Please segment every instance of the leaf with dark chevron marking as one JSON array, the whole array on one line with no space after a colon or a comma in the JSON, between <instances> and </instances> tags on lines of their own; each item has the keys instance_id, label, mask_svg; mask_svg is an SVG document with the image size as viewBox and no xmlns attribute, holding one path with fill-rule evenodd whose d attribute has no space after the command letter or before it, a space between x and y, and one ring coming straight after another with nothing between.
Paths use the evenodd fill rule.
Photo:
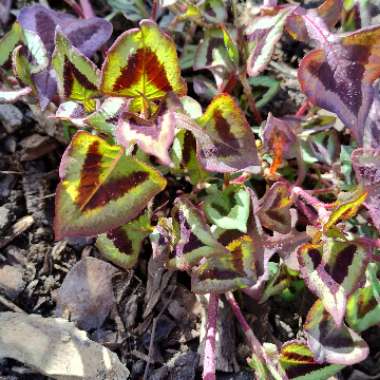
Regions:
<instances>
[{"instance_id":1,"label":"leaf with dark chevron marking","mask_svg":"<svg viewBox=\"0 0 380 380\"><path fill-rule=\"evenodd\" d=\"M281 348L279 359L280 365L284 370L288 379L291 380L324 380L329 378L345 367L342 365L330 364L317 362L313 354L305 343L301 341L294 340L285 343Z\"/></svg>"},{"instance_id":2,"label":"leaf with dark chevron marking","mask_svg":"<svg viewBox=\"0 0 380 380\"><path fill-rule=\"evenodd\" d=\"M368 210L374 226L380 231L380 149L364 148L358 148L352 154L352 165L354 169L357 180L364 188L368 194L364 204Z\"/></svg>"},{"instance_id":3,"label":"leaf with dark chevron marking","mask_svg":"<svg viewBox=\"0 0 380 380\"><path fill-rule=\"evenodd\" d=\"M175 199L175 206L172 211L173 224L176 240L175 250L168 264L169 268L183 270L188 270L199 263L201 259L216 255L222 255L228 253L227 249L221 244L217 240L211 232L210 227L206 224L205 219L199 210L184 196Z\"/></svg>"},{"instance_id":4,"label":"leaf with dark chevron marking","mask_svg":"<svg viewBox=\"0 0 380 380\"><path fill-rule=\"evenodd\" d=\"M340 36L330 35L321 39L322 48L314 50L302 59L298 72L298 76L302 90L308 97L311 102L322 108L335 113L350 130L360 145L362 144L364 129L374 97L374 88L373 83L380 75L380 27L376 26Z\"/></svg>"},{"instance_id":5,"label":"leaf with dark chevron marking","mask_svg":"<svg viewBox=\"0 0 380 380\"><path fill-rule=\"evenodd\" d=\"M292 228L291 221L290 207L292 203L290 196L289 188L283 183L276 181L260 200L260 207L257 211L258 216L263 226L268 229L284 234L290 233Z\"/></svg>"},{"instance_id":6,"label":"leaf with dark chevron marking","mask_svg":"<svg viewBox=\"0 0 380 380\"><path fill-rule=\"evenodd\" d=\"M101 90L105 95L119 96L123 96L140 99L142 103L149 101L163 98L169 92L173 92L179 95L185 95L187 90L186 85L181 77L179 63L174 42L165 34L161 32L157 25L152 20L143 20L139 23L140 28L131 29L122 34L115 42L108 52L107 57L103 64L101 78Z\"/></svg>"},{"instance_id":7,"label":"leaf with dark chevron marking","mask_svg":"<svg viewBox=\"0 0 380 380\"><path fill-rule=\"evenodd\" d=\"M144 239L152 232L152 228L150 224L150 219L147 212L145 212L137 218L122 226L103 234L99 235L96 241L96 246L105 258L114 264L124 269L130 269L136 264L141 250Z\"/></svg>"},{"instance_id":8,"label":"leaf with dark chevron marking","mask_svg":"<svg viewBox=\"0 0 380 380\"><path fill-rule=\"evenodd\" d=\"M153 197L165 188L167 182L159 173L148 165L133 158L126 156L123 148L115 145L111 145L101 138L84 131L80 131L74 136L70 145L64 153L59 170L61 181L57 189L56 202L56 209L54 225L56 238L60 239L71 236L90 236L107 232L129 222L139 214Z\"/></svg>"},{"instance_id":9,"label":"leaf with dark chevron marking","mask_svg":"<svg viewBox=\"0 0 380 380\"><path fill-rule=\"evenodd\" d=\"M99 73L95 65L84 55L72 45L59 28L56 30L55 48L52 59L52 64L57 76L58 88L61 98L81 102L88 113L95 110L95 98L100 94L97 87Z\"/></svg>"},{"instance_id":10,"label":"leaf with dark chevron marking","mask_svg":"<svg viewBox=\"0 0 380 380\"><path fill-rule=\"evenodd\" d=\"M195 130L191 129L197 141L199 152L198 156L205 169L209 171L224 172L246 171L256 173L260 172L260 162L257 154L255 136L251 130L243 112L233 98L227 94L220 94L214 98L204 113L197 121L206 136L203 136ZM186 124L182 124L182 127L186 128ZM181 127L181 122L178 122L178 126Z\"/></svg>"},{"instance_id":11,"label":"leaf with dark chevron marking","mask_svg":"<svg viewBox=\"0 0 380 380\"><path fill-rule=\"evenodd\" d=\"M368 253L362 246L354 242L341 242L331 239L327 239L323 245L311 244L307 244L301 247L298 251L301 275L304 279L307 286L317 297L321 299L326 309L331 315L337 325L341 325L345 314L347 299L357 288L363 285L363 275L368 263Z\"/></svg>"},{"instance_id":12,"label":"leaf with dark chevron marking","mask_svg":"<svg viewBox=\"0 0 380 380\"><path fill-rule=\"evenodd\" d=\"M158 158L163 165L172 165L168 150L172 144L175 132L175 118L173 112L168 111L160 115L154 120L146 120L127 112L123 114L119 120L116 132L116 139L119 144L127 148L132 144L136 143L145 153L152 155Z\"/></svg>"},{"instance_id":13,"label":"leaf with dark chevron marking","mask_svg":"<svg viewBox=\"0 0 380 380\"><path fill-rule=\"evenodd\" d=\"M352 365L361 362L368 356L369 350L368 346L364 340L355 332L344 324L337 325L331 315L325 309L321 301L317 300L309 311L304 326L304 330L306 334L308 345L315 356L316 361L320 362L324 362L341 365Z\"/></svg>"}]
</instances>

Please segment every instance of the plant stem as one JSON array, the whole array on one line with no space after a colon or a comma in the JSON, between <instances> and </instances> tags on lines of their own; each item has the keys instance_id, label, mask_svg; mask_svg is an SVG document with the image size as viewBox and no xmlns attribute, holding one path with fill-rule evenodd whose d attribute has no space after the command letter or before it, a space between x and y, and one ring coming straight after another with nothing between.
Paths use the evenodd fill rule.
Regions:
<instances>
[{"instance_id":1,"label":"plant stem","mask_svg":"<svg viewBox=\"0 0 380 380\"><path fill-rule=\"evenodd\" d=\"M84 15L81 7L77 4L75 0L64 0L73 10L80 18L84 18Z\"/></svg>"},{"instance_id":2,"label":"plant stem","mask_svg":"<svg viewBox=\"0 0 380 380\"><path fill-rule=\"evenodd\" d=\"M308 110L310 106L309 101L307 100L305 101L304 101L300 108L298 110L295 115L297 117L301 117L305 115L305 114Z\"/></svg>"},{"instance_id":3,"label":"plant stem","mask_svg":"<svg viewBox=\"0 0 380 380\"><path fill-rule=\"evenodd\" d=\"M254 117L257 124L260 125L263 120L262 119L261 115L256 106L256 104L252 91L251 87L248 81L246 76L246 72L243 72L239 74L239 79L242 85L244 93L247 99L248 103L248 105Z\"/></svg>"},{"instance_id":4,"label":"plant stem","mask_svg":"<svg viewBox=\"0 0 380 380\"><path fill-rule=\"evenodd\" d=\"M90 18L95 17L95 14L91 4L90 0L80 0L80 4L83 12L84 18L86 19Z\"/></svg>"},{"instance_id":5,"label":"plant stem","mask_svg":"<svg viewBox=\"0 0 380 380\"><path fill-rule=\"evenodd\" d=\"M154 21L156 21L159 4L159 1L157 0L153 0L151 14L151 19Z\"/></svg>"},{"instance_id":6,"label":"plant stem","mask_svg":"<svg viewBox=\"0 0 380 380\"><path fill-rule=\"evenodd\" d=\"M203 375L202 376L203 380L216 380L216 330L218 310L219 295L215 293L210 293L209 299L207 324L206 335L205 347L204 354Z\"/></svg>"}]
</instances>

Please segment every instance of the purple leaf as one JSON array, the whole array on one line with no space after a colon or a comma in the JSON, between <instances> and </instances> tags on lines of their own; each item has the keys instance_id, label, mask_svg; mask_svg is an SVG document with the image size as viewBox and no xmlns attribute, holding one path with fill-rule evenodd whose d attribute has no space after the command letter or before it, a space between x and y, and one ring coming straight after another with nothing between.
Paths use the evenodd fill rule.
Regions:
<instances>
[{"instance_id":1,"label":"purple leaf","mask_svg":"<svg viewBox=\"0 0 380 380\"><path fill-rule=\"evenodd\" d=\"M363 141L363 127L366 122L374 97L374 91L373 82L380 76L380 27L372 27L341 36L327 36L320 34L322 48L314 50L307 55L301 62L298 74L302 90L309 98L310 102L337 114L361 145Z\"/></svg>"},{"instance_id":2,"label":"purple leaf","mask_svg":"<svg viewBox=\"0 0 380 380\"><path fill-rule=\"evenodd\" d=\"M56 27L60 26L64 34L68 37L72 44L84 54L89 57L91 56L107 42L112 33L112 24L101 18L93 18L84 20L80 20L63 12L57 12L43 6L37 4L21 9L18 20L23 28L37 33L43 41L47 50L50 55L53 53Z\"/></svg>"},{"instance_id":3,"label":"purple leaf","mask_svg":"<svg viewBox=\"0 0 380 380\"><path fill-rule=\"evenodd\" d=\"M4 25L8 22L9 18L12 0L0 0L0 23L2 23Z\"/></svg>"},{"instance_id":4,"label":"purple leaf","mask_svg":"<svg viewBox=\"0 0 380 380\"><path fill-rule=\"evenodd\" d=\"M358 148L352 154L352 163L356 176L358 182L364 187L368 194L365 203L364 203L368 210L374 224L380 232L380 150L373 149Z\"/></svg>"}]
</instances>

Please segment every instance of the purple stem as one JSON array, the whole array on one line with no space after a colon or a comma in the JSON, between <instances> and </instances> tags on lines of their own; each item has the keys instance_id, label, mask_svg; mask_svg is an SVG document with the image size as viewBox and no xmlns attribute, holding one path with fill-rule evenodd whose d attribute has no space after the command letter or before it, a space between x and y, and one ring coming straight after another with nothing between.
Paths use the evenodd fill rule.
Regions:
<instances>
[{"instance_id":1,"label":"purple stem","mask_svg":"<svg viewBox=\"0 0 380 380\"><path fill-rule=\"evenodd\" d=\"M80 3L83 13L85 19L89 19L90 18L95 17L95 14L91 4L90 0L80 0Z\"/></svg>"},{"instance_id":2,"label":"purple stem","mask_svg":"<svg viewBox=\"0 0 380 380\"><path fill-rule=\"evenodd\" d=\"M229 292L225 294L228 301L232 309L242 328L244 333L253 353L257 355L262 358L263 357L262 352L263 350L261 344L250 327L248 323L243 315L239 306L232 292Z\"/></svg>"},{"instance_id":3,"label":"purple stem","mask_svg":"<svg viewBox=\"0 0 380 380\"><path fill-rule=\"evenodd\" d=\"M205 348L204 355L203 374L202 376L203 380L216 380L216 330L218 310L219 295L215 293L210 293L208 308L208 313L206 335Z\"/></svg>"}]
</instances>

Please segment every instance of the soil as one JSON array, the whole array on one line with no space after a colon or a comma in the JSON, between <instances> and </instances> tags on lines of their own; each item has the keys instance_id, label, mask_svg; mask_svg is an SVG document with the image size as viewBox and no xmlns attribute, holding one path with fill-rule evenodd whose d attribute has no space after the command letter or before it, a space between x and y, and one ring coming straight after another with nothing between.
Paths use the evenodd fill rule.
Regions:
<instances>
[{"instance_id":1,"label":"soil","mask_svg":"<svg viewBox=\"0 0 380 380\"><path fill-rule=\"evenodd\" d=\"M100 257L92 239L55 241L52 229L55 189L58 182L58 166L65 147L60 133L38 123L29 108L23 102L12 105L0 105L0 311L19 311L40 314L46 317L55 316L57 292L70 269L83 257L89 256ZM186 274L161 271L157 278L157 269L149 264L150 250L147 244L137 267L127 272L119 270L113 277L113 287L116 300L116 305L100 328L89 330L90 338L115 351L130 370L132 379L142 379L147 362L152 362L149 366L148 379L167 379L188 380L200 378L200 338L201 324L204 319L203 300L194 296L190 291L190 281ZM243 297L239 299L246 317L261 341L277 343L295 338L300 324L313 297L305 289L296 300L289 304L275 297L263 306ZM226 303L219 328L222 349L218 359L218 380L246 380L254 378L246 363L249 351L239 327ZM372 328L365 333L365 338L371 348L371 353L367 360L351 368L346 368L339 378L351 380L380 379L380 328ZM282 90L271 103L271 111L278 115L297 109L303 100L295 86L295 78L280 72L271 66L270 71L282 80ZM13 360L2 359L0 363L0 380L13 380L17 379L40 380L47 378ZM297 59L290 62L280 62L293 53L285 39L282 47L288 47L288 55L278 53L275 60L283 65L297 66ZM155 327L152 350L149 357L153 323ZM14 225L18 224L18 231L14 232ZM154 273L155 281L150 280Z\"/></svg>"}]
</instances>

